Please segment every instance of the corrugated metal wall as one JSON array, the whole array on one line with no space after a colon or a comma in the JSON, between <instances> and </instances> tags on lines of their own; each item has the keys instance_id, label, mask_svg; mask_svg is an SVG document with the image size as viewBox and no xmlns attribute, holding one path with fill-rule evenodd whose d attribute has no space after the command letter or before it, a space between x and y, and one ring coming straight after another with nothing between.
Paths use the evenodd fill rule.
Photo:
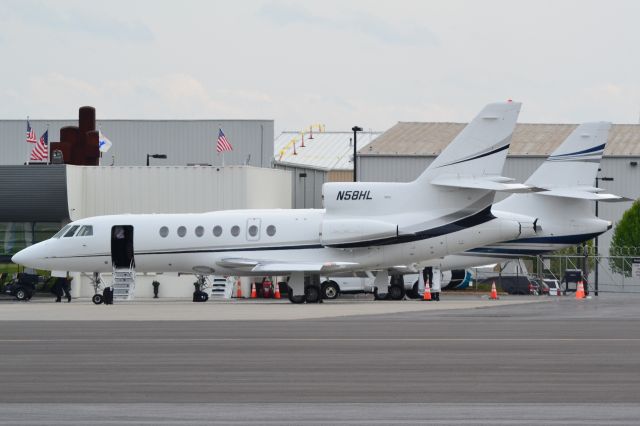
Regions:
<instances>
[{"instance_id":1,"label":"corrugated metal wall","mask_svg":"<svg viewBox=\"0 0 640 426\"><path fill-rule=\"evenodd\" d=\"M260 167L270 167L273 156L274 126L273 120L97 120L97 124L113 143L112 149L104 155L102 164L110 165L115 155L115 165L146 165L146 154L158 153L167 155L167 160L151 159L151 164L166 165L184 165L198 163L221 165L222 158L216 154L215 148L218 134L218 128L221 127L233 147L233 151L225 153L225 164L230 165L243 165L250 156L249 165ZM12 165L23 164L27 160L33 145L25 142L26 128L26 120L0 120L0 165ZM29 120L39 138L49 124L49 138L51 142L58 141L60 127L78 125L77 120Z\"/></svg>"},{"instance_id":2,"label":"corrugated metal wall","mask_svg":"<svg viewBox=\"0 0 640 426\"><path fill-rule=\"evenodd\" d=\"M69 209L72 220L98 215L130 213L194 213L218 210L256 208L291 208L291 179L289 173L279 170L240 166L214 167L192 167L186 166L164 167L125 166L103 167L68 166L67 179L69 195Z\"/></svg>"},{"instance_id":3,"label":"corrugated metal wall","mask_svg":"<svg viewBox=\"0 0 640 426\"><path fill-rule=\"evenodd\" d=\"M68 218L66 177L65 166L59 165L41 166L0 166L0 200L2 204L0 208L0 222L61 222Z\"/></svg>"},{"instance_id":4,"label":"corrugated metal wall","mask_svg":"<svg viewBox=\"0 0 640 426\"><path fill-rule=\"evenodd\" d=\"M326 182L327 172L308 168L293 167L276 164L275 168L291 172L292 202L293 208L323 208L322 201L322 185Z\"/></svg>"}]
</instances>

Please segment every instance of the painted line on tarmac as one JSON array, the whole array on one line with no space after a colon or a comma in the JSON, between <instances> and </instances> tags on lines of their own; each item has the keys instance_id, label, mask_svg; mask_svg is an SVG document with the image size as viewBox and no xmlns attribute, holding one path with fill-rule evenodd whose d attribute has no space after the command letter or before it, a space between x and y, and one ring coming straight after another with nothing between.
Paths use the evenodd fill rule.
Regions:
<instances>
[{"instance_id":1,"label":"painted line on tarmac","mask_svg":"<svg viewBox=\"0 0 640 426\"><path fill-rule=\"evenodd\" d=\"M67 338L55 339L0 339L0 343L45 343L68 342L182 342L251 341L297 342L331 341L343 342L386 342L390 341L407 342L428 342L439 341L446 342L467 341L472 342L493 341L498 342L505 341L536 342L630 342L640 341L640 338L396 338L392 337L388 338L278 338L258 337L236 338L125 338L107 338L95 338L87 339L83 338L71 339Z\"/></svg>"}]
</instances>

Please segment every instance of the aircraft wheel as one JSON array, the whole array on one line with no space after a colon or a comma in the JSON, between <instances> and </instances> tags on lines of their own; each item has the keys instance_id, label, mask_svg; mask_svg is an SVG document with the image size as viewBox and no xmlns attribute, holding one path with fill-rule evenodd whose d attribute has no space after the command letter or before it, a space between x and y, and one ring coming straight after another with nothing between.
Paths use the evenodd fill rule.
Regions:
<instances>
[{"instance_id":1,"label":"aircraft wheel","mask_svg":"<svg viewBox=\"0 0 640 426\"><path fill-rule=\"evenodd\" d=\"M94 294L92 298L92 302L97 305L102 304L103 302L103 296L99 294Z\"/></svg>"},{"instance_id":2,"label":"aircraft wheel","mask_svg":"<svg viewBox=\"0 0 640 426\"><path fill-rule=\"evenodd\" d=\"M418 289L418 281L416 281L411 289L407 290L406 293L407 296L412 299L416 299L420 298L420 295Z\"/></svg>"},{"instance_id":3,"label":"aircraft wheel","mask_svg":"<svg viewBox=\"0 0 640 426\"><path fill-rule=\"evenodd\" d=\"M304 295L300 295L294 296L293 294L293 290L289 285L288 288L288 297L291 303L297 304L301 304L305 302L305 297Z\"/></svg>"},{"instance_id":4,"label":"aircraft wheel","mask_svg":"<svg viewBox=\"0 0 640 426\"><path fill-rule=\"evenodd\" d=\"M401 300L405 297L405 292L404 287L397 285L393 285L389 287L389 295L392 300Z\"/></svg>"},{"instance_id":5,"label":"aircraft wheel","mask_svg":"<svg viewBox=\"0 0 640 426\"><path fill-rule=\"evenodd\" d=\"M325 281L322 285L322 297L325 299L332 300L337 298L339 294L339 288L337 284L333 281Z\"/></svg>"},{"instance_id":6,"label":"aircraft wheel","mask_svg":"<svg viewBox=\"0 0 640 426\"><path fill-rule=\"evenodd\" d=\"M202 301L204 302L208 301L209 297L208 293L204 292L202 296Z\"/></svg>"},{"instance_id":7,"label":"aircraft wheel","mask_svg":"<svg viewBox=\"0 0 640 426\"><path fill-rule=\"evenodd\" d=\"M388 292L383 294L379 294L377 288L375 288L373 293L374 297L374 300L389 300L390 297Z\"/></svg>"},{"instance_id":8,"label":"aircraft wheel","mask_svg":"<svg viewBox=\"0 0 640 426\"><path fill-rule=\"evenodd\" d=\"M314 286L310 286L305 288L305 299L307 303L318 303L321 299L320 295L320 291L318 287Z\"/></svg>"}]
</instances>

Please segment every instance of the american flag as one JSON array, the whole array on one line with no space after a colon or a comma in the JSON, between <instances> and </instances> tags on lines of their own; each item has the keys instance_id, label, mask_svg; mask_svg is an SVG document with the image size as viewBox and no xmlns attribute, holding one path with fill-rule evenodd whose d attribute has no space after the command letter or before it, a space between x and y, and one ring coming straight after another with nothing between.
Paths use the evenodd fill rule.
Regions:
<instances>
[{"instance_id":1,"label":"american flag","mask_svg":"<svg viewBox=\"0 0 640 426\"><path fill-rule=\"evenodd\" d=\"M35 131L30 125L29 119L27 119L26 141L28 143L37 143L36 135Z\"/></svg>"},{"instance_id":2,"label":"american flag","mask_svg":"<svg viewBox=\"0 0 640 426\"><path fill-rule=\"evenodd\" d=\"M226 151L232 151L232 147L228 140L227 139L221 128L220 127L217 141L216 150L218 153Z\"/></svg>"},{"instance_id":3,"label":"american flag","mask_svg":"<svg viewBox=\"0 0 640 426\"><path fill-rule=\"evenodd\" d=\"M33 149L31 153L30 160L33 161L48 161L49 156L48 155L48 130L46 130L41 137Z\"/></svg>"}]
</instances>

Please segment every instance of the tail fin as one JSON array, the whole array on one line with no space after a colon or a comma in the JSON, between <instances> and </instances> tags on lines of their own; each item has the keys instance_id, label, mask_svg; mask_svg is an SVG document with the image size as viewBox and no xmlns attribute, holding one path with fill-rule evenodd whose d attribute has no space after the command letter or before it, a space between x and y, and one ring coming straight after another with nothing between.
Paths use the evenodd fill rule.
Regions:
<instances>
[{"instance_id":1,"label":"tail fin","mask_svg":"<svg viewBox=\"0 0 640 426\"><path fill-rule=\"evenodd\" d=\"M567 138L527 180L526 184L548 189L561 187L568 188L593 185L607 140L609 131L612 123L606 122L592 122L579 125Z\"/></svg>"},{"instance_id":2,"label":"tail fin","mask_svg":"<svg viewBox=\"0 0 640 426\"><path fill-rule=\"evenodd\" d=\"M521 103L509 101L489 104L469 123L416 180L417 182L424 181L431 182L435 177L452 176L478 177L483 176L499 176L502 172L507 152L520 110Z\"/></svg>"}]
</instances>

